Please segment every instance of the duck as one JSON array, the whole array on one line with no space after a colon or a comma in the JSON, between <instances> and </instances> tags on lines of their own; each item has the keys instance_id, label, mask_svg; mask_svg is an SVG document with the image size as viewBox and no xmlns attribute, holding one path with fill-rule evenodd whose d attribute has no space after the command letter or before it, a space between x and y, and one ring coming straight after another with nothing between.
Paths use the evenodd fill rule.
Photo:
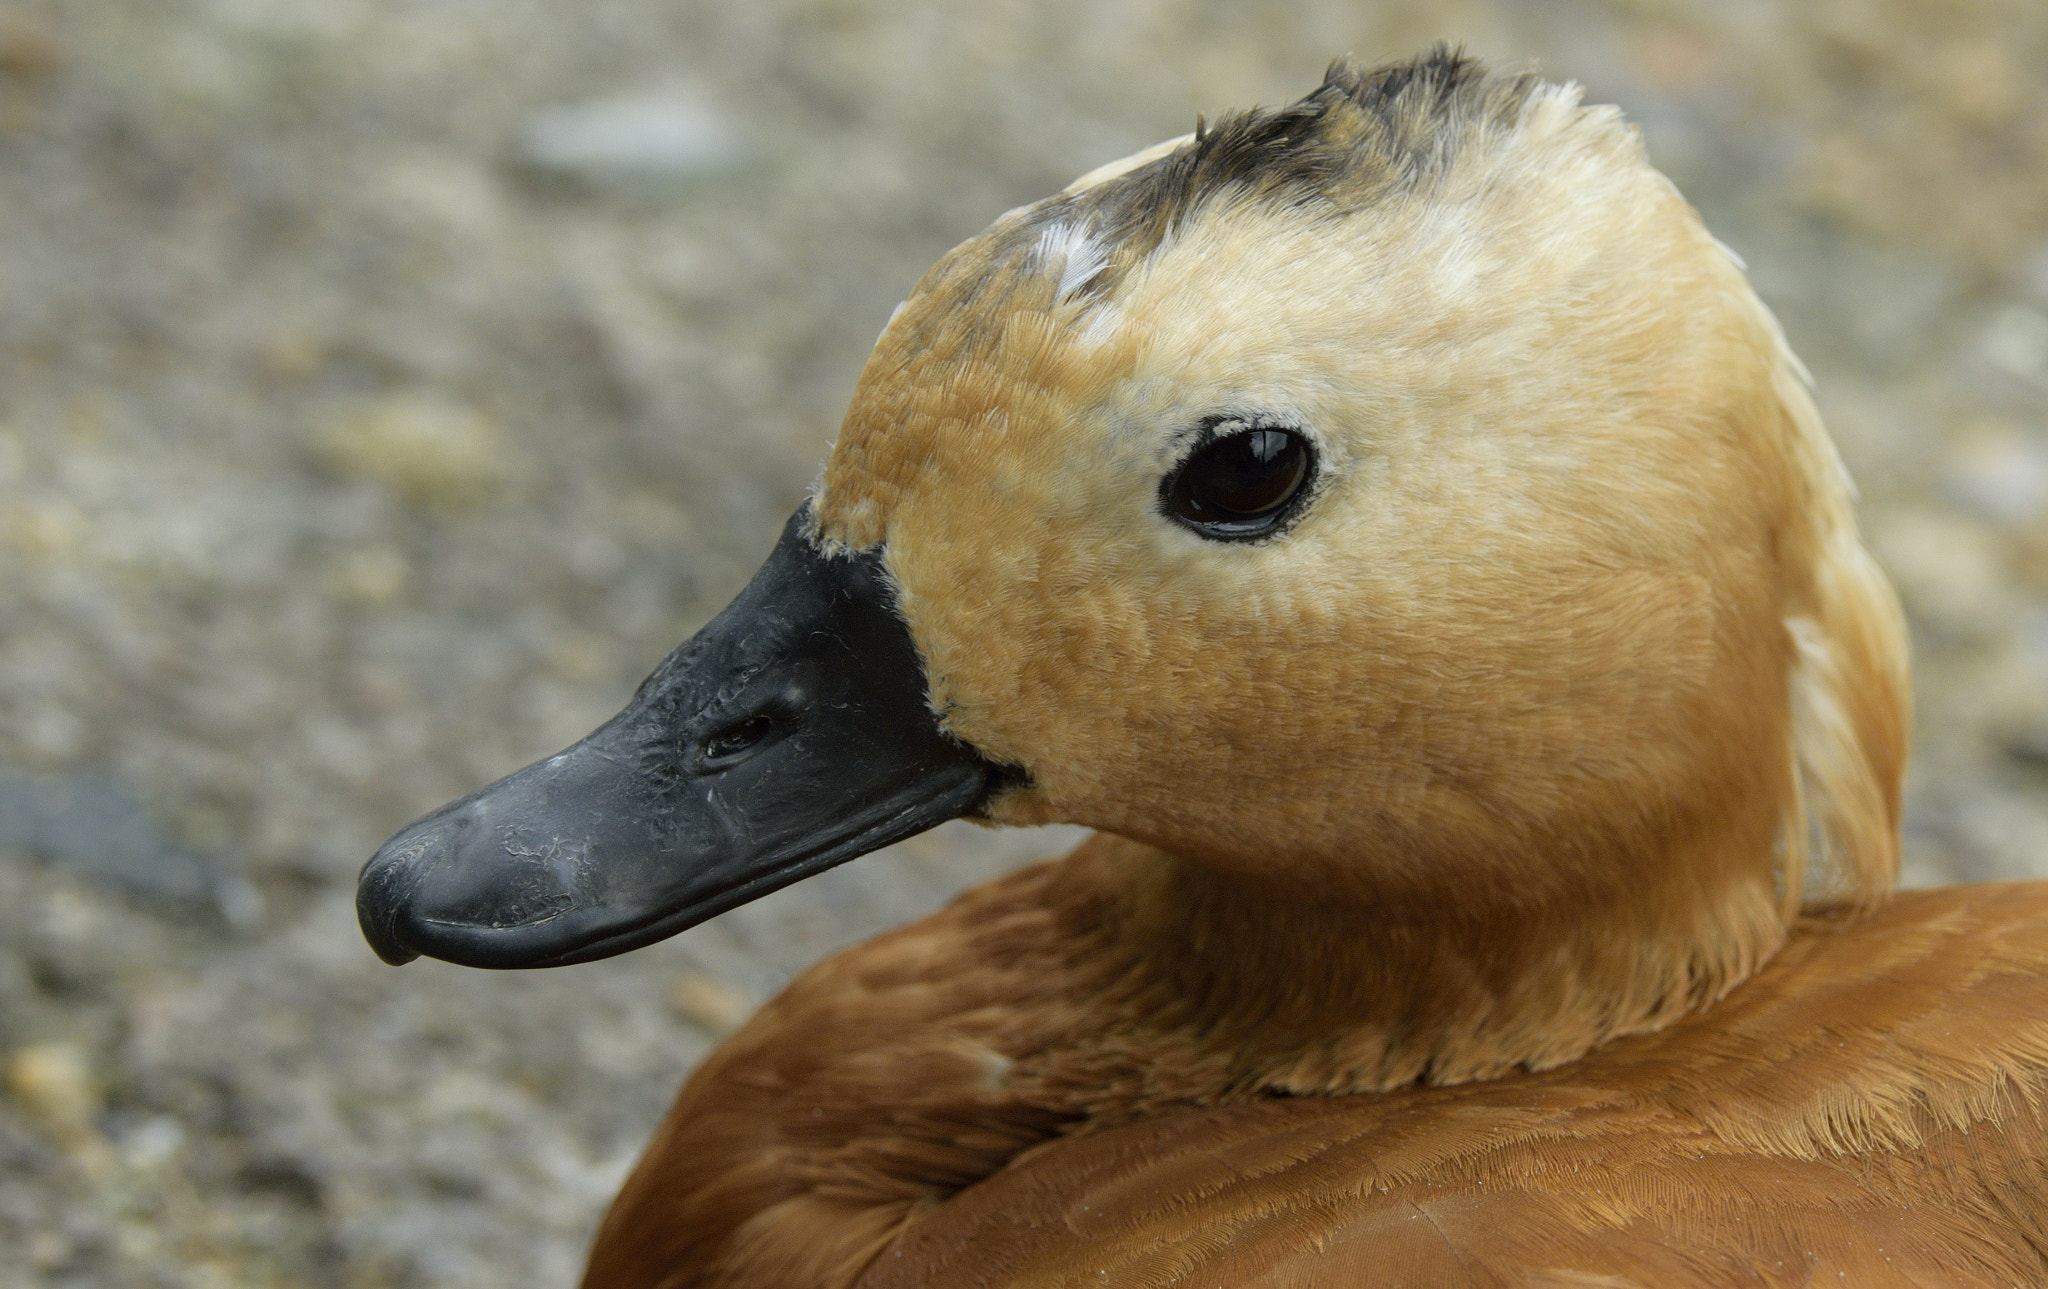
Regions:
<instances>
[{"instance_id":1,"label":"duck","mask_svg":"<svg viewBox=\"0 0 2048 1289\"><path fill-rule=\"evenodd\" d=\"M2048 1282L2048 883L1894 891L1910 691L1900 607L1857 532L1850 481L1778 324L1621 115L1562 85L1440 48L1380 67L1340 60L1303 100L1225 115L1005 215L933 266L881 332L819 480L754 579L591 737L402 829L363 870L357 910L376 952L504 969L561 965L626 951L947 819L1091 827L1077 850L973 889L933 915L825 959L768 1002L693 1072L596 1234L585 1289L897 1289L904 1286L2005 1286Z\"/></svg>"}]
</instances>

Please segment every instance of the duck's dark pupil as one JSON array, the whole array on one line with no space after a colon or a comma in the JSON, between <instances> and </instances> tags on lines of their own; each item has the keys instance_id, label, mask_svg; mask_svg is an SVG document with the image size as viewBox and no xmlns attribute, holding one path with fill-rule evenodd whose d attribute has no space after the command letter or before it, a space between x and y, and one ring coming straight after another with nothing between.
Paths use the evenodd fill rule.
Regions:
<instances>
[{"instance_id":1,"label":"duck's dark pupil","mask_svg":"<svg viewBox=\"0 0 2048 1289\"><path fill-rule=\"evenodd\" d=\"M1309 469L1309 451L1303 438L1289 431L1273 429L1251 429L1219 438L1195 452L1174 479L1169 492L1169 504L1178 515L1197 524L1224 524L1234 529L1275 515L1298 491Z\"/></svg>"}]
</instances>

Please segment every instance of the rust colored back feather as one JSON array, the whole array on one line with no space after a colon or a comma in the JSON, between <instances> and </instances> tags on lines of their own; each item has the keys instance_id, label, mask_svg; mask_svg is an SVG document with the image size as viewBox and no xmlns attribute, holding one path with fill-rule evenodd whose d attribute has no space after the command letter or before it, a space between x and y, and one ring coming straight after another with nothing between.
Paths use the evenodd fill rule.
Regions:
<instances>
[{"instance_id":1,"label":"rust colored back feather","mask_svg":"<svg viewBox=\"0 0 2048 1289\"><path fill-rule=\"evenodd\" d=\"M828 961L795 983L693 1077L605 1223L586 1283L590 1289L951 1286L1354 1285L2035 1285L2048 1282L2048 983L2048 883L1914 892L1871 912L1805 917L1777 957L1730 997L1657 1033L1622 1038L1560 1068L1478 1082L1346 1096L1288 1097L1118 948L1121 844L1102 838L1072 857L976 891L934 917Z\"/></svg>"},{"instance_id":2,"label":"rust colored back feather","mask_svg":"<svg viewBox=\"0 0 2048 1289\"><path fill-rule=\"evenodd\" d=\"M1183 1111L1040 1149L907 1229L859 1282L862 1289L945 1286L1219 1285L1303 1289L1313 1285L1576 1286L2010 1286L2048 1283L2048 986L2048 885L1916 892L1865 918L1825 917L1803 922L1776 961L1719 1007L1656 1034L1624 1039L1559 1070L1460 1086Z\"/></svg>"}]
</instances>

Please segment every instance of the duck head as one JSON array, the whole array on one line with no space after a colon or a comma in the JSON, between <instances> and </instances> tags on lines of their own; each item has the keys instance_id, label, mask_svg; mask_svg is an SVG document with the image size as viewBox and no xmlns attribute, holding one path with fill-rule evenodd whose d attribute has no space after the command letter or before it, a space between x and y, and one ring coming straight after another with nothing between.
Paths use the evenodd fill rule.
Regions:
<instances>
[{"instance_id":1,"label":"duck head","mask_svg":"<svg viewBox=\"0 0 2048 1289\"><path fill-rule=\"evenodd\" d=\"M426 818L393 838L364 871L359 906L370 942L390 961L421 953L488 966L548 965L617 953L947 817L1084 824L1139 840L1207 871L1401 920L1579 919L1591 908L1642 928L1682 923L1736 974L1774 945L1813 868L1851 899L1881 893L1893 871L1905 676L1897 607L1854 532L1847 482L1773 319L1619 116L1531 76L1497 77L1443 52L1367 73L1340 65L1301 103L1238 115L1090 174L1056 196L1006 215L930 270L879 338L818 487L755 582L589 740Z\"/></svg>"}]
</instances>

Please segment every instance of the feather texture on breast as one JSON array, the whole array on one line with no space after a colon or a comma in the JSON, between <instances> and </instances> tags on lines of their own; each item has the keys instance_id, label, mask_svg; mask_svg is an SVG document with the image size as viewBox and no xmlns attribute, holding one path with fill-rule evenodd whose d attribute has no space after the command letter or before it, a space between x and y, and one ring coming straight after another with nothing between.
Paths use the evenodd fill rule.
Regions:
<instances>
[{"instance_id":1,"label":"feather texture on breast","mask_svg":"<svg viewBox=\"0 0 2048 1289\"><path fill-rule=\"evenodd\" d=\"M1113 1018L1099 1002L1128 967L1103 951L1101 882L1117 863L1103 843L976 892L932 918L822 964L762 1012L686 1089L599 1236L590 1285L1131 1286L1557 1286L2030 1285L2048 1282L2048 886L2033 883L1914 892L1869 913L1822 910L1801 919L1769 965L1710 1009L1548 1070L1351 1096L1284 1095L1177 1021L1171 1003L1135 987Z\"/></svg>"}]
</instances>

